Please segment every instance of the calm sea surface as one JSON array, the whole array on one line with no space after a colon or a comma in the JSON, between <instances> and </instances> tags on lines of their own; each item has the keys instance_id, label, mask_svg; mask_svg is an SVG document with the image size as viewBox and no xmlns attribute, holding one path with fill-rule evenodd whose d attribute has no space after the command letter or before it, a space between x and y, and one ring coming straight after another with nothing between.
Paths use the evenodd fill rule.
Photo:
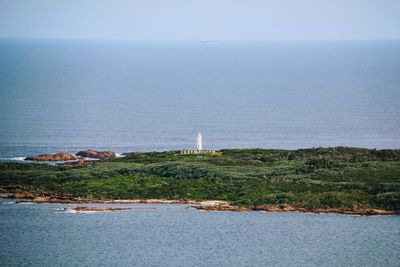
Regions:
<instances>
[{"instance_id":1,"label":"calm sea surface","mask_svg":"<svg viewBox=\"0 0 400 267\"><path fill-rule=\"evenodd\" d=\"M198 131L203 132L206 148L260 147L268 148L296 148L339 145L378 148L400 148L400 41L376 42L301 42L276 43L224 42L209 44L186 41L178 42L140 41L113 42L109 41L25 40L1 39L0 44L0 158L15 157L62 150L74 152L86 148L112 149L118 152L178 149L195 147L195 136Z\"/></svg>"},{"instance_id":2,"label":"calm sea surface","mask_svg":"<svg viewBox=\"0 0 400 267\"><path fill-rule=\"evenodd\" d=\"M81 214L61 213L58 209L70 206L53 204L8 204L8 200L0 200L0 266L176 266L352 266L398 266L400 261L400 216L379 216L363 217L328 214L323 215L292 213L276 213L254 212L245 213L207 212L188 209L186 205L122 205L126 207L133 207L132 211L122 212Z\"/></svg>"},{"instance_id":3,"label":"calm sea surface","mask_svg":"<svg viewBox=\"0 0 400 267\"><path fill-rule=\"evenodd\" d=\"M400 148L400 42L317 42L261 43L225 42L210 44L192 42L130 42L2 39L0 43L0 159L64 150L74 152L85 148L112 149L118 152L194 148L197 131L203 132L206 148L261 147L270 148L296 148L339 145L378 148ZM130 205L134 211L127 212L80 214L61 213L58 209L67 205L16 205L0 199L0 266L285 266L290 265L313 266L398 266L400 262L400 216L366 217L288 213L218 213L193 210L184 205Z\"/></svg>"}]
</instances>

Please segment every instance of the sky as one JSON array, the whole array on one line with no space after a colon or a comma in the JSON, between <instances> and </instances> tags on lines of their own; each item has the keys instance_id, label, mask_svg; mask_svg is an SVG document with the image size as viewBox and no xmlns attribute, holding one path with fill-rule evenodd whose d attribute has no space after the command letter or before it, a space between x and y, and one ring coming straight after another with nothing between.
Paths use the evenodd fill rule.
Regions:
<instances>
[{"instance_id":1,"label":"sky","mask_svg":"<svg viewBox=\"0 0 400 267\"><path fill-rule=\"evenodd\" d=\"M207 0L33 0L0 0L0 37L53 38L148 39L200 39L205 38L223 40L247 40L255 39L278 40L331 40L376 39L400 39L400 0Z\"/></svg>"}]
</instances>

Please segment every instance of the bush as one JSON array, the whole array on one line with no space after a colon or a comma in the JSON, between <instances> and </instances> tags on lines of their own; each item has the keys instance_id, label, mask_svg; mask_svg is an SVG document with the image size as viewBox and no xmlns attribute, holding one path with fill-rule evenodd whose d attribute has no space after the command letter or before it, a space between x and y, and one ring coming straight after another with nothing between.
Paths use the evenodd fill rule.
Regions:
<instances>
[{"instance_id":1,"label":"bush","mask_svg":"<svg viewBox=\"0 0 400 267\"><path fill-rule=\"evenodd\" d=\"M389 193L378 194L376 197L376 204L381 207L386 209L395 210L400 210L400 192L387 192Z\"/></svg>"}]
</instances>

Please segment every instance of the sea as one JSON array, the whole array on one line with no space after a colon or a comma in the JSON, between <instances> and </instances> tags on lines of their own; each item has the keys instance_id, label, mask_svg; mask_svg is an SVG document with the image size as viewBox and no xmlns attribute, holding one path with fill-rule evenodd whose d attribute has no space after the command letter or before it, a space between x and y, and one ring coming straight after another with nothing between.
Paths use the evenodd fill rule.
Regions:
<instances>
[{"instance_id":1,"label":"sea","mask_svg":"<svg viewBox=\"0 0 400 267\"><path fill-rule=\"evenodd\" d=\"M113 150L117 152L158 151L196 148L196 133L203 133L204 149L245 148L271 148L294 149L316 147L348 146L384 149L400 148L400 41L302 41L280 42L256 41L222 41L209 43L187 40L116 40L0 39L0 161L21 160L30 155L63 151L75 153L84 149ZM15 204L15 200L2 199L0 203L0 266L249 266L400 266L400 216L357 216L324 214L245 212L208 212L192 209L187 205L122 205L133 209L128 211L80 214L61 211L72 205L52 204Z\"/></svg>"},{"instance_id":2,"label":"sea","mask_svg":"<svg viewBox=\"0 0 400 267\"><path fill-rule=\"evenodd\" d=\"M224 41L205 43L194 40L79 40L57 39L7 39L0 39L0 156L1 160L18 159L31 155L61 151L74 152L88 148L113 150L119 153L139 151L159 151L196 148L196 133L203 133L204 149L245 148L275 148L292 149L316 147L346 146L376 148L400 148L400 41L292 41L284 42L262 41Z\"/></svg>"},{"instance_id":3,"label":"sea","mask_svg":"<svg viewBox=\"0 0 400 267\"><path fill-rule=\"evenodd\" d=\"M38 266L42 267L67 266L164 266L168 267L213 266L229 267L244 266L399 266L400 258L400 216L355 216L332 214L247 212L208 212L191 209L188 205L156 204L121 205L133 209L128 211L89 213L85 214L62 212L63 208L75 206L56 204L13 204L12 200L2 199L0 203L0 225L1 229L0 258L1 266Z\"/></svg>"}]
</instances>

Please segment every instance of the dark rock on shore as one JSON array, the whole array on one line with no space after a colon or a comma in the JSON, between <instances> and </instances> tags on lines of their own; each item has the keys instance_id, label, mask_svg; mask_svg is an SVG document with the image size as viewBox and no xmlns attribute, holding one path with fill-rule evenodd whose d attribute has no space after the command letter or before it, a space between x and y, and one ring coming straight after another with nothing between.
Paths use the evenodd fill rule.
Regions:
<instances>
[{"instance_id":1,"label":"dark rock on shore","mask_svg":"<svg viewBox=\"0 0 400 267\"><path fill-rule=\"evenodd\" d=\"M60 153L50 154L42 154L40 155L27 157L25 160L40 161L61 161L76 160L79 158L74 155L70 153L64 152L58 152Z\"/></svg>"},{"instance_id":2,"label":"dark rock on shore","mask_svg":"<svg viewBox=\"0 0 400 267\"><path fill-rule=\"evenodd\" d=\"M117 157L116 156L115 152L111 151L97 151L93 149L89 149L84 151L79 151L76 155L81 157L94 158L103 160L113 158Z\"/></svg>"},{"instance_id":3,"label":"dark rock on shore","mask_svg":"<svg viewBox=\"0 0 400 267\"><path fill-rule=\"evenodd\" d=\"M235 212L243 212L250 211L251 209L246 207L242 207L229 205L201 205L199 206L194 206L192 207L199 210L212 211L217 211L230 212L234 211Z\"/></svg>"}]
</instances>

